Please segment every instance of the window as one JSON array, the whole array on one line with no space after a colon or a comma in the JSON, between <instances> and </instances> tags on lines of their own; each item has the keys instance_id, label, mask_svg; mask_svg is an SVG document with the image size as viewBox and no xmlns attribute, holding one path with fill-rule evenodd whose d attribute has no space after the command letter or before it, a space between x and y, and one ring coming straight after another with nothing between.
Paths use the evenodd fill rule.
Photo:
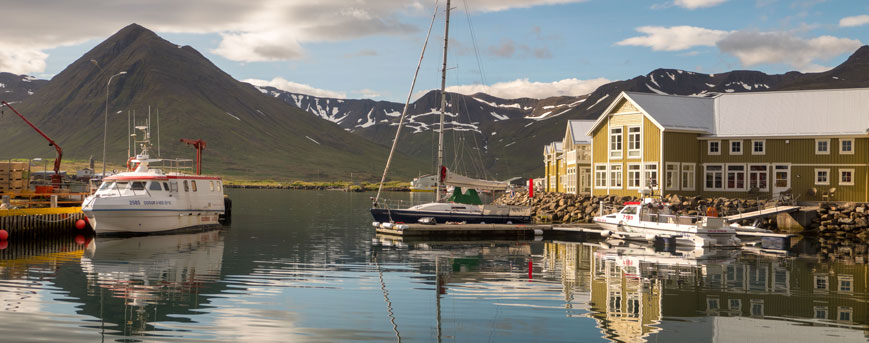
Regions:
<instances>
[{"instance_id":1,"label":"window","mask_svg":"<svg viewBox=\"0 0 869 343\"><path fill-rule=\"evenodd\" d=\"M695 170L695 164L691 163L682 163L681 182L681 186L682 190L689 190L693 191L695 188L695 179L696 175Z\"/></svg>"},{"instance_id":2,"label":"window","mask_svg":"<svg viewBox=\"0 0 869 343\"><path fill-rule=\"evenodd\" d=\"M595 188L599 189L603 189L607 187L607 165L595 165L595 173L594 177L595 181Z\"/></svg>"},{"instance_id":3,"label":"window","mask_svg":"<svg viewBox=\"0 0 869 343\"><path fill-rule=\"evenodd\" d=\"M828 315L828 308L825 306L814 306L814 319L827 319Z\"/></svg>"},{"instance_id":4,"label":"window","mask_svg":"<svg viewBox=\"0 0 869 343\"><path fill-rule=\"evenodd\" d=\"M192 189L195 193L197 190L197 185L195 180L191 180Z\"/></svg>"},{"instance_id":5,"label":"window","mask_svg":"<svg viewBox=\"0 0 869 343\"><path fill-rule=\"evenodd\" d=\"M679 163L667 162L665 169L665 190L679 190Z\"/></svg>"},{"instance_id":6,"label":"window","mask_svg":"<svg viewBox=\"0 0 869 343\"><path fill-rule=\"evenodd\" d=\"M745 190L745 181L746 177L744 165L727 165L727 190Z\"/></svg>"},{"instance_id":7,"label":"window","mask_svg":"<svg viewBox=\"0 0 869 343\"><path fill-rule=\"evenodd\" d=\"M837 277L838 281L838 291L840 292L847 293L851 293L853 290L853 276L847 275L841 275Z\"/></svg>"},{"instance_id":8,"label":"window","mask_svg":"<svg viewBox=\"0 0 869 343\"><path fill-rule=\"evenodd\" d=\"M839 185L854 185L854 181L853 177L854 173L854 169L840 169L839 172Z\"/></svg>"},{"instance_id":9,"label":"window","mask_svg":"<svg viewBox=\"0 0 869 343\"><path fill-rule=\"evenodd\" d=\"M162 191L162 188L159 182L151 182L149 185L149 190L154 191Z\"/></svg>"},{"instance_id":10,"label":"window","mask_svg":"<svg viewBox=\"0 0 869 343\"><path fill-rule=\"evenodd\" d=\"M852 311L853 313L852 307L847 307L841 306L839 307L838 308L838 315L837 317L838 321L849 322L853 321L852 320Z\"/></svg>"},{"instance_id":11,"label":"window","mask_svg":"<svg viewBox=\"0 0 869 343\"><path fill-rule=\"evenodd\" d=\"M217 181L216 184L217 191L222 191L221 189L222 185L221 181Z\"/></svg>"},{"instance_id":12,"label":"window","mask_svg":"<svg viewBox=\"0 0 869 343\"><path fill-rule=\"evenodd\" d=\"M755 188L759 191L766 191L768 186L768 167L765 165L749 165L749 179L748 190L755 189Z\"/></svg>"},{"instance_id":13,"label":"window","mask_svg":"<svg viewBox=\"0 0 869 343\"><path fill-rule=\"evenodd\" d=\"M179 192L178 183L173 181L173 182L170 183L170 190L173 192Z\"/></svg>"},{"instance_id":14,"label":"window","mask_svg":"<svg viewBox=\"0 0 869 343\"><path fill-rule=\"evenodd\" d=\"M775 180L774 178L775 186L773 187L785 189L789 187L789 177L790 171L789 173L790 165L777 165L774 167L775 171Z\"/></svg>"},{"instance_id":15,"label":"window","mask_svg":"<svg viewBox=\"0 0 869 343\"><path fill-rule=\"evenodd\" d=\"M641 158L641 127L628 127L628 158Z\"/></svg>"},{"instance_id":16,"label":"window","mask_svg":"<svg viewBox=\"0 0 869 343\"><path fill-rule=\"evenodd\" d=\"M741 299L730 299L729 302L729 310L733 311L737 311L741 310Z\"/></svg>"},{"instance_id":17,"label":"window","mask_svg":"<svg viewBox=\"0 0 869 343\"><path fill-rule=\"evenodd\" d=\"M658 188L658 184L657 165L656 163L648 163L644 165L643 186L644 187Z\"/></svg>"},{"instance_id":18,"label":"window","mask_svg":"<svg viewBox=\"0 0 869 343\"><path fill-rule=\"evenodd\" d=\"M170 187L168 182L163 182L163 189L167 191L170 191Z\"/></svg>"},{"instance_id":19,"label":"window","mask_svg":"<svg viewBox=\"0 0 869 343\"><path fill-rule=\"evenodd\" d=\"M184 180L183 182L184 190L185 192L189 192L189 185L187 180Z\"/></svg>"},{"instance_id":20,"label":"window","mask_svg":"<svg viewBox=\"0 0 869 343\"><path fill-rule=\"evenodd\" d=\"M815 169L815 185L828 185L830 184L829 177L830 169Z\"/></svg>"},{"instance_id":21,"label":"window","mask_svg":"<svg viewBox=\"0 0 869 343\"><path fill-rule=\"evenodd\" d=\"M719 302L720 304L719 298L717 298L707 297L707 310L716 311L720 309L720 307Z\"/></svg>"},{"instance_id":22,"label":"window","mask_svg":"<svg viewBox=\"0 0 869 343\"><path fill-rule=\"evenodd\" d=\"M751 302L751 315L754 316L764 316L764 300L752 299Z\"/></svg>"},{"instance_id":23,"label":"window","mask_svg":"<svg viewBox=\"0 0 869 343\"><path fill-rule=\"evenodd\" d=\"M752 155L764 155L765 153L765 140L752 140Z\"/></svg>"},{"instance_id":24,"label":"window","mask_svg":"<svg viewBox=\"0 0 869 343\"><path fill-rule=\"evenodd\" d=\"M640 176L641 174L641 164L628 164L627 175L627 189L636 189L640 188L641 182Z\"/></svg>"},{"instance_id":25,"label":"window","mask_svg":"<svg viewBox=\"0 0 869 343\"><path fill-rule=\"evenodd\" d=\"M622 188L622 182L623 178L622 171L622 165L619 164L615 165L610 165L610 188Z\"/></svg>"},{"instance_id":26,"label":"window","mask_svg":"<svg viewBox=\"0 0 869 343\"><path fill-rule=\"evenodd\" d=\"M830 140L828 139L816 139L815 142L815 153L818 154L823 154L825 155L830 153L829 144L830 146Z\"/></svg>"},{"instance_id":27,"label":"window","mask_svg":"<svg viewBox=\"0 0 869 343\"><path fill-rule=\"evenodd\" d=\"M145 190L146 186L146 183L143 181L135 181L133 182L132 183L131 190L135 191L144 190Z\"/></svg>"},{"instance_id":28,"label":"window","mask_svg":"<svg viewBox=\"0 0 869 343\"><path fill-rule=\"evenodd\" d=\"M817 290L827 290L828 288L828 276L824 275L815 275L814 278L814 289Z\"/></svg>"},{"instance_id":29,"label":"window","mask_svg":"<svg viewBox=\"0 0 869 343\"><path fill-rule=\"evenodd\" d=\"M708 190L723 190L723 165L706 165L705 168L705 188Z\"/></svg>"},{"instance_id":30,"label":"window","mask_svg":"<svg viewBox=\"0 0 869 343\"><path fill-rule=\"evenodd\" d=\"M621 158L622 156L623 132L621 127L615 128L610 128L610 158Z\"/></svg>"},{"instance_id":31,"label":"window","mask_svg":"<svg viewBox=\"0 0 869 343\"><path fill-rule=\"evenodd\" d=\"M839 153L842 154L854 154L854 139L850 138L852 139L840 139L839 142Z\"/></svg>"},{"instance_id":32,"label":"window","mask_svg":"<svg viewBox=\"0 0 869 343\"><path fill-rule=\"evenodd\" d=\"M730 154L733 155L742 155L742 141L740 140L731 140L730 143Z\"/></svg>"},{"instance_id":33,"label":"window","mask_svg":"<svg viewBox=\"0 0 869 343\"><path fill-rule=\"evenodd\" d=\"M209 188L211 192L212 190L212 193L215 189L214 183L213 181L209 181Z\"/></svg>"},{"instance_id":34,"label":"window","mask_svg":"<svg viewBox=\"0 0 869 343\"><path fill-rule=\"evenodd\" d=\"M708 154L711 155L720 155L720 146L721 142L717 140L712 140L708 141Z\"/></svg>"}]
</instances>

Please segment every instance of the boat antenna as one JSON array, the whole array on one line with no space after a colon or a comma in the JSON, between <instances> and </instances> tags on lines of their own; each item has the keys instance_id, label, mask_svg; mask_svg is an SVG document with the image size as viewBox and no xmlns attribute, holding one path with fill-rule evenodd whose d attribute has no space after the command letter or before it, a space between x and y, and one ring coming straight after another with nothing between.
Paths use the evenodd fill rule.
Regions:
<instances>
[{"instance_id":1,"label":"boat antenna","mask_svg":"<svg viewBox=\"0 0 869 343\"><path fill-rule=\"evenodd\" d=\"M160 151L160 134L159 115L159 108L156 108L156 117L157 137L157 156L161 156Z\"/></svg>"},{"instance_id":2,"label":"boat antenna","mask_svg":"<svg viewBox=\"0 0 869 343\"><path fill-rule=\"evenodd\" d=\"M127 144L128 159L131 157L130 152L131 152L131 148L130 147L132 143L131 140L132 136L131 127L130 111L128 108L128 126L127 124L128 132L128 146Z\"/></svg>"},{"instance_id":3,"label":"boat antenna","mask_svg":"<svg viewBox=\"0 0 869 343\"><path fill-rule=\"evenodd\" d=\"M438 156L435 174L437 175L436 182L436 187L435 202L441 202L441 190L444 186L441 177L445 177L445 175L439 171L443 166L444 123L444 120L446 108L446 94L445 89L448 47L449 20L450 16L450 0L446 0L445 26L443 52L443 60L441 80L441 99L440 118L438 140Z\"/></svg>"},{"instance_id":4,"label":"boat antenna","mask_svg":"<svg viewBox=\"0 0 869 343\"><path fill-rule=\"evenodd\" d=\"M420 56L408 94L395 136L378 189L377 194L372 205L376 206L382 191L383 186L392 160L399 136L405 120L408 109L422 61L437 13L438 7L438 1L436 1L433 15Z\"/></svg>"}]
</instances>

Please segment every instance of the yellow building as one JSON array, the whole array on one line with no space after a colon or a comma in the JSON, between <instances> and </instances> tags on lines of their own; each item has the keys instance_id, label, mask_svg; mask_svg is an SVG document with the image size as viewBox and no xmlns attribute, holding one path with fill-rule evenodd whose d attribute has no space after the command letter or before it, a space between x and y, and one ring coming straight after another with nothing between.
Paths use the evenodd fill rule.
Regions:
<instances>
[{"instance_id":1,"label":"yellow building","mask_svg":"<svg viewBox=\"0 0 869 343\"><path fill-rule=\"evenodd\" d=\"M766 198L788 193L799 200L869 201L869 89L859 89L739 93L722 94L710 97L674 96L644 93L622 92L609 106L588 132L592 139L593 195L612 194L622 196L636 196L640 189L651 187L666 194L699 195L715 197Z\"/></svg>"},{"instance_id":2,"label":"yellow building","mask_svg":"<svg viewBox=\"0 0 869 343\"><path fill-rule=\"evenodd\" d=\"M569 120L566 126L565 134L562 141L550 143L544 147L544 159L546 174L546 191L576 194L589 194L591 187L591 137L586 134L595 122L588 120Z\"/></svg>"}]
</instances>

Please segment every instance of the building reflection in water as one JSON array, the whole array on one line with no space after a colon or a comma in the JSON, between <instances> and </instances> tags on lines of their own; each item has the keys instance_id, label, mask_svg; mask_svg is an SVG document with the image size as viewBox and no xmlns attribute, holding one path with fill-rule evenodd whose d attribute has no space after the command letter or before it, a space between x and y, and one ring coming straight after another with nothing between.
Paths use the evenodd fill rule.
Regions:
<instances>
[{"instance_id":1,"label":"building reflection in water","mask_svg":"<svg viewBox=\"0 0 869 343\"><path fill-rule=\"evenodd\" d=\"M832 262L820 262L815 258L764 257L733 250L715 251L680 251L675 253L657 252L646 247L597 245L573 243L546 243L544 250L545 263L561 273L567 300L576 292L590 291L591 316L597 321L603 337L615 341L633 342L652 341L743 341L752 337L769 337L768 341L823 341L832 337L862 341L869 337L867 310L867 265Z\"/></svg>"}]
</instances>

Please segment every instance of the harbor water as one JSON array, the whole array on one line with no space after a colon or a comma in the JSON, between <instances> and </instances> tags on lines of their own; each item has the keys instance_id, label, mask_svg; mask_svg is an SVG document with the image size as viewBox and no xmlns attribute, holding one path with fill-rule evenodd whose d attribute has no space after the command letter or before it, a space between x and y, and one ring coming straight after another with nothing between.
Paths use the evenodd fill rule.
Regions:
<instances>
[{"instance_id":1,"label":"harbor water","mask_svg":"<svg viewBox=\"0 0 869 343\"><path fill-rule=\"evenodd\" d=\"M285 342L388 341L431 342L866 342L869 334L869 266L866 261L820 260L810 239L799 243L791 256L767 255L739 250L662 252L643 246L616 247L595 241L584 242L562 237L533 241L486 240L466 241L402 241L374 234L369 211L371 193L231 189L233 216L231 225L218 230L125 238L60 237L41 241L10 240L0 252L0 342ZM400 201L431 194L391 193L386 196Z\"/></svg>"}]
</instances>

